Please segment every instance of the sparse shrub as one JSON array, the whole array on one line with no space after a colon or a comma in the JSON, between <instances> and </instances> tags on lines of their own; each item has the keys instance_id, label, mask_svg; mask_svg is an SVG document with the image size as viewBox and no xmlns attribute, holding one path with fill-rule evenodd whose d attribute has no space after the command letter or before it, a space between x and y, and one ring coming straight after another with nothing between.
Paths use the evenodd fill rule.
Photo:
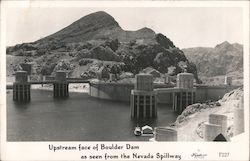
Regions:
<instances>
[{"instance_id":1,"label":"sparse shrub","mask_svg":"<svg viewBox=\"0 0 250 161\"><path fill-rule=\"evenodd\" d=\"M182 123L185 119L186 118L182 115L179 115L176 120L177 125L178 124Z\"/></svg>"},{"instance_id":2,"label":"sparse shrub","mask_svg":"<svg viewBox=\"0 0 250 161\"><path fill-rule=\"evenodd\" d=\"M7 47L6 50L6 54L11 54L13 51L13 47Z\"/></svg>"},{"instance_id":3,"label":"sparse shrub","mask_svg":"<svg viewBox=\"0 0 250 161\"><path fill-rule=\"evenodd\" d=\"M56 66L54 68L53 72L55 72L59 70L66 70L70 72L75 68L75 65L70 63L69 61L64 59L65 60L59 60L61 61L57 62Z\"/></svg>"},{"instance_id":4,"label":"sparse shrub","mask_svg":"<svg viewBox=\"0 0 250 161\"><path fill-rule=\"evenodd\" d=\"M94 71L88 70L90 71L86 71L81 74L80 77L86 79L95 78L96 77L96 73Z\"/></svg>"},{"instance_id":5,"label":"sparse shrub","mask_svg":"<svg viewBox=\"0 0 250 161\"><path fill-rule=\"evenodd\" d=\"M76 56L76 52L69 52L69 56L74 57Z\"/></svg>"},{"instance_id":6,"label":"sparse shrub","mask_svg":"<svg viewBox=\"0 0 250 161\"><path fill-rule=\"evenodd\" d=\"M111 48L114 52L118 49L119 45L119 43L118 39L113 39L115 40L109 40L104 43L104 47L107 46Z\"/></svg>"},{"instance_id":7,"label":"sparse shrub","mask_svg":"<svg viewBox=\"0 0 250 161\"><path fill-rule=\"evenodd\" d=\"M162 34L160 33L156 35L156 41L167 49L170 47L175 47L172 41Z\"/></svg>"},{"instance_id":8,"label":"sparse shrub","mask_svg":"<svg viewBox=\"0 0 250 161\"><path fill-rule=\"evenodd\" d=\"M93 62L93 60L87 59L83 59L79 60L79 65L82 66L86 65Z\"/></svg>"},{"instance_id":9,"label":"sparse shrub","mask_svg":"<svg viewBox=\"0 0 250 161\"><path fill-rule=\"evenodd\" d=\"M215 104L217 106L221 106L220 102L216 101Z\"/></svg>"},{"instance_id":10,"label":"sparse shrub","mask_svg":"<svg viewBox=\"0 0 250 161\"><path fill-rule=\"evenodd\" d=\"M80 50L82 51L77 52L77 58L81 59L82 58L86 58L90 57L91 53L90 54L89 50L85 49Z\"/></svg>"},{"instance_id":11,"label":"sparse shrub","mask_svg":"<svg viewBox=\"0 0 250 161\"><path fill-rule=\"evenodd\" d=\"M136 44L136 40L132 40L129 42L129 46L134 46Z\"/></svg>"},{"instance_id":12,"label":"sparse shrub","mask_svg":"<svg viewBox=\"0 0 250 161\"><path fill-rule=\"evenodd\" d=\"M56 63L49 63L51 64L46 63L43 67L42 65L41 74L44 75L51 75L51 74L53 71L56 65Z\"/></svg>"},{"instance_id":13,"label":"sparse shrub","mask_svg":"<svg viewBox=\"0 0 250 161\"><path fill-rule=\"evenodd\" d=\"M35 56L41 56L46 54L47 50L42 48L37 50L37 55Z\"/></svg>"}]
</instances>

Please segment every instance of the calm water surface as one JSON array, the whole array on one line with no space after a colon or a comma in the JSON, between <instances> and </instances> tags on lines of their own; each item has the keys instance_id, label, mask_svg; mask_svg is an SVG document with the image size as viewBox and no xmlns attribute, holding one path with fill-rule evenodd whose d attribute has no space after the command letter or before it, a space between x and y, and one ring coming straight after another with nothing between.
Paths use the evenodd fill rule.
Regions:
<instances>
[{"instance_id":1,"label":"calm water surface","mask_svg":"<svg viewBox=\"0 0 250 161\"><path fill-rule=\"evenodd\" d=\"M31 90L31 102L27 104L18 104L13 102L12 97L12 91L8 91L7 96L7 140L10 141L145 141L149 139L148 137L138 137L134 136L133 131L137 123L137 122L130 118L130 107L129 103L109 101L107 100L103 100L91 97L86 93L74 93L70 92L70 97L64 100L53 99L53 91L37 90ZM154 127L157 126L166 126L170 123L174 122L177 116L178 115L167 106L158 106L158 118L153 121L139 122L141 126L148 124Z\"/></svg>"}]
</instances>

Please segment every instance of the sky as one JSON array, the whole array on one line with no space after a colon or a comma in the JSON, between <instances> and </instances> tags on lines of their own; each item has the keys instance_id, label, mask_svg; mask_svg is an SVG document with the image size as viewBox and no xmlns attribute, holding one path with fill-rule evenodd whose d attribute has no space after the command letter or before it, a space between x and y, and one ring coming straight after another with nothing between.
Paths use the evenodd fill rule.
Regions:
<instances>
[{"instance_id":1,"label":"sky","mask_svg":"<svg viewBox=\"0 0 250 161\"><path fill-rule=\"evenodd\" d=\"M153 29L157 33L162 33L175 43L175 45L180 48L196 47L200 46L205 47L213 47L220 43L227 41L231 43L243 43L243 12L242 8L232 7L193 7L195 8L187 7L173 7L131 8L84 8L76 7L78 8L62 7L58 8L52 7L22 7L15 8L11 7L6 8L6 44L9 46L26 42L32 42L52 34L69 25L75 21L88 14L98 11L104 11L114 17L115 19L124 30L137 30L141 28L146 27Z\"/></svg>"}]
</instances>

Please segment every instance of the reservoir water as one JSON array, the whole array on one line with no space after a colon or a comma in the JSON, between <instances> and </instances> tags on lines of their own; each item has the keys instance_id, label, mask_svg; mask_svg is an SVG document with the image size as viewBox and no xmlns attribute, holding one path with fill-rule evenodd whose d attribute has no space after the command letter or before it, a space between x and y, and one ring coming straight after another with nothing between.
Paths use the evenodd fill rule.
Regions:
<instances>
[{"instance_id":1,"label":"reservoir water","mask_svg":"<svg viewBox=\"0 0 250 161\"><path fill-rule=\"evenodd\" d=\"M130 118L130 104L125 102L118 102L94 98L85 93L78 93L70 92L69 98L65 99L53 99L53 91L39 90L31 90L31 102L27 104L18 104L12 101L12 91L7 92L7 141L148 141L149 137L136 137L133 133L134 128L138 123L141 127L147 124L153 127L158 126L166 126L175 121L177 114L169 107L162 105L158 105L158 117L154 120L149 120L142 122L138 122Z\"/></svg>"}]
</instances>

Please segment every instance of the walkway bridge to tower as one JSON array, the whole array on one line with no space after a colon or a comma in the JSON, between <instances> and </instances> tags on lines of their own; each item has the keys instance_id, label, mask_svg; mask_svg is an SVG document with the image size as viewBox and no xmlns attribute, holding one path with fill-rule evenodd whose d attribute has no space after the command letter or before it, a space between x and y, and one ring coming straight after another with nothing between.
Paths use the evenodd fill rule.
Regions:
<instances>
[{"instance_id":1,"label":"walkway bridge to tower","mask_svg":"<svg viewBox=\"0 0 250 161\"><path fill-rule=\"evenodd\" d=\"M64 71L57 71L55 77L51 77L50 80L43 80L45 79L38 81L29 81L28 77L28 73L25 71L17 71L15 74L15 81L13 84L13 100L17 102L29 102L31 98L31 85L39 84L43 85L44 84L52 84L53 86L53 93L55 98L64 98L69 96L69 90L68 85L74 83L90 83L90 80L88 79L76 78L67 78L66 74L68 73Z\"/></svg>"}]
</instances>

